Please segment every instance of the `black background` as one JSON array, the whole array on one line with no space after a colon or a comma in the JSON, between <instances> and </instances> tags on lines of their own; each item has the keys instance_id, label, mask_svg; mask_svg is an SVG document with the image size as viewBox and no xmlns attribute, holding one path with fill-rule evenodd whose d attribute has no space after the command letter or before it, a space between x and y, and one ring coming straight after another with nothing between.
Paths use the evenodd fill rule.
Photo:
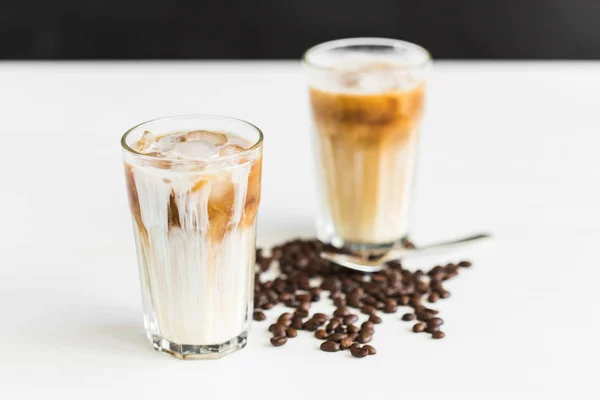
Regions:
<instances>
[{"instance_id":1,"label":"black background","mask_svg":"<svg viewBox=\"0 0 600 400\"><path fill-rule=\"evenodd\" d=\"M504 59L600 59L600 0L411 0L301 0L214 1L122 0L4 1L0 2L0 59L270 59L274 58L297 59L305 49L320 42L343 37L369 36L390 37L413 41L430 49L435 58Z\"/></svg>"}]
</instances>

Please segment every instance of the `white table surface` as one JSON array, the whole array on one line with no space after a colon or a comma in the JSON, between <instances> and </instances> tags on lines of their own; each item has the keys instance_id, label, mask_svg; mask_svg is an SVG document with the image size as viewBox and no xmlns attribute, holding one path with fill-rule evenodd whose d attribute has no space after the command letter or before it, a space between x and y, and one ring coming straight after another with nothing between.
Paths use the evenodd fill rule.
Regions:
<instances>
[{"instance_id":1,"label":"white table surface","mask_svg":"<svg viewBox=\"0 0 600 400\"><path fill-rule=\"evenodd\" d=\"M450 260L466 256L476 264L449 285L454 296L440 304L447 338L438 342L410 332L410 324L399 320L401 313L386 317L373 339L378 355L357 361L345 353L329 354L317 350L320 342L305 332L282 348L269 346L268 321L254 324L247 349L217 361L182 362L152 351L143 334L140 296L131 224L126 199L119 141L122 132L140 121L173 114L204 113L227 114L251 121L265 131L263 194L259 222L259 246L299 236L312 237L315 205L306 92L299 64L290 62L236 63L164 63L0 63L1 137L0 236L0 398L143 398L222 398L227 394L242 398L268 398L267 390L289 398L336 396L347 399L374 392L369 398L469 398L541 398L542 394L568 395L573 398L598 398L600 324L598 311L600 220L600 63L437 62L433 72L421 147L414 239L423 242L484 230L493 232L496 239L448 256ZM269 311L272 320L281 310Z\"/></svg>"}]
</instances>

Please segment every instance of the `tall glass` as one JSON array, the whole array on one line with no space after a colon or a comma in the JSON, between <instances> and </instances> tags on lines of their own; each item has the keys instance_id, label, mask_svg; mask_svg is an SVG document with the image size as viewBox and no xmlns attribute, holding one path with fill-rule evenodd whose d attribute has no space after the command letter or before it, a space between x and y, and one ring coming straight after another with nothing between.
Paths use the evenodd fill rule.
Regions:
<instances>
[{"instance_id":1,"label":"tall glass","mask_svg":"<svg viewBox=\"0 0 600 400\"><path fill-rule=\"evenodd\" d=\"M122 144L130 209L132 213L143 301L144 323L148 338L155 349L181 359L200 358L218 358L245 346L252 306L255 254L256 217L260 198L263 135L258 128L244 121L226 117L196 115L159 119L143 123L129 130L122 138ZM146 131L159 138L177 132L220 132L216 135L232 135L248 144L245 150L231 154L220 154L207 161L188 159L173 159L159 153L142 153L137 147Z\"/></svg>"},{"instance_id":2,"label":"tall glass","mask_svg":"<svg viewBox=\"0 0 600 400\"><path fill-rule=\"evenodd\" d=\"M319 186L320 208L316 224L319 240L360 252L382 251L401 243L407 236L420 122L423 114L426 77L432 63L429 53L417 45L399 40L376 38L352 38L323 43L308 50L304 55L303 64L308 79L310 101L314 126L314 140Z\"/></svg>"}]
</instances>

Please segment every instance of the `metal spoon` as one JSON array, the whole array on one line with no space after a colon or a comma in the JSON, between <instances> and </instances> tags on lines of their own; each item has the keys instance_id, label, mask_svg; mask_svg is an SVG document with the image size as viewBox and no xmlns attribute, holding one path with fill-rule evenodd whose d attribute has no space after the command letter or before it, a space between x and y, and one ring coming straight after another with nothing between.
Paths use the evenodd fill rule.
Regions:
<instances>
[{"instance_id":1,"label":"metal spoon","mask_svg":"<svg viewBox=\"0 0 600 400\"><path fill-rule=\"evenodd\" d=\"M395 248L378 256L368 255L359 255L347 254L324 251L320 253L322 258L339 265L347 268L363 272L372 273L382 270L382 265L387 262L401 259L405 256L416 254L420 254L433 253L448 247L453 247L457 245L469 243L492 237L488 234L483 233L453 240L435 243L415 248L407 248L403 247Z\"/></svg>"}]
</instances>

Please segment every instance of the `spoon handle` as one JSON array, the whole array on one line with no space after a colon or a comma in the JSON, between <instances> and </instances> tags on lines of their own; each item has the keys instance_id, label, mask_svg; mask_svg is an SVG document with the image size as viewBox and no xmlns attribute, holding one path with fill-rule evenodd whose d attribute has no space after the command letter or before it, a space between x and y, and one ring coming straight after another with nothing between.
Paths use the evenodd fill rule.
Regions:
<instances>
[{"instance_id":1,"label":"spoon handle","mask_svg":"<svg viewBox=\"0 0 600 400\"><path fill-rule=\"evenodd\" d=\"M412 248L397 248L392 250L384 257L386 261L396 260L411 254L423 254L440 250L449 247L453 247L457 245L469 243L480 240L489 238L492 236L483 232L479 234L473 235L467 237L446 241L434 243L411 249Z\"/></svg>"}]
</instances>

